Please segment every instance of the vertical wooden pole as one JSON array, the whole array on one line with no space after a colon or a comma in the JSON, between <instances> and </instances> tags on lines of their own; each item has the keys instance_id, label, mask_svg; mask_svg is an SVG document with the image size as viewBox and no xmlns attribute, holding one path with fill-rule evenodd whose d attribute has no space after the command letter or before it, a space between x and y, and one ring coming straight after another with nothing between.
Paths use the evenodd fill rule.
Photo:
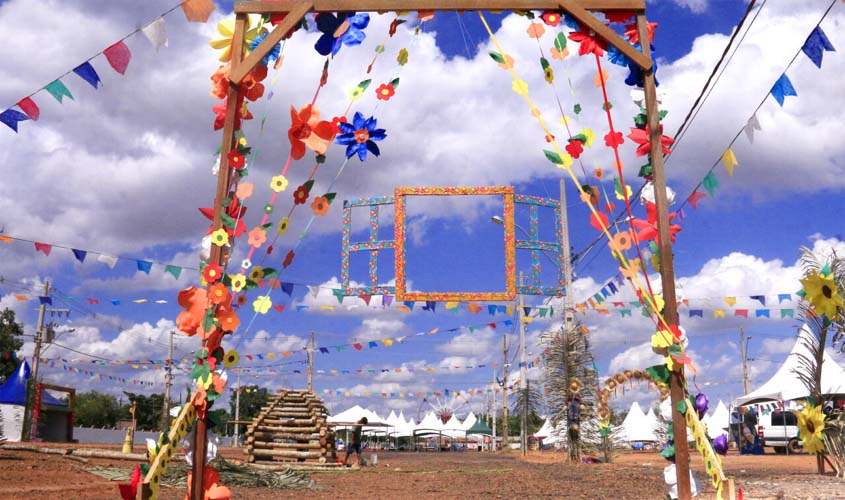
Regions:
<instances>
[{"instance_id":1,"label":"vertical wooden pole","mask_svg":"<svg viewBox=\"0 0 845 500\"><path fill-rule=\"evenodd\" d=\"M214 208L213 229L222 227L221 215L223 210L222 202L227 198L230 187L232 170L228 162L228 155L233 145L236 124L240 122L239 115L243 100L243 95L238 85L230 84L227 96L227 106L220 155L220 162ZM207 416L198 416L196 423L193 448L192 481L191 485L190 498L194 500L204 500L204 470L206 463L206 444L208 424ZM237 14L232 42L230 72L234 72L242 61L245 30L247 14ZM224 247L213 245L211 247L209 262L224 266L227 256Z\"/></svg>"},{"instance_id":2,"label":"vertical wooden pole","mask_svg":"<svg viewBox=\"0 0 845 500\"><path fill-rule=\"evenodd\" d=\"M664 303L663 317L669 325L679 325L675 288L672 247L668 214L668 205L661 138L662 132L656 95L656 84L653 68L644 71L644 87L651 153L651 158L659 240L660 270ZM671 371L669 383L672 407L673 436L677 476L678 496L679 500L690 500L691 490L689 466L689 454L685 416L678 411L677 403L685 399L683 366L679 365L676 371ZM637 27L643 54L651 59L647 20L643 11L637 14Z\"/></svg>"},{"instance_id":3,"label":"vertical wooden pole","mask_svg":"<svg viewBox=\"0 0 845 500\"><path fill-rule=\"evenodd\" d=\"M508 401L508 357L507 334L503 334L503 408L502 427L503 451L509 450L509 424L508 420L509 416Z\"/></svg>"}]
</instances>

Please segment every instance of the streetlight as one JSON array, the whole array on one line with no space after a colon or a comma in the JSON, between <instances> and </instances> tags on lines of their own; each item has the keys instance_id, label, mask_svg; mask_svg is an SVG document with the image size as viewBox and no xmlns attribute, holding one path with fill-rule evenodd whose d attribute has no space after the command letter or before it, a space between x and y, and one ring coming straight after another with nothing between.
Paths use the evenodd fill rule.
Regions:
<instances>
[{"instance_id":1,"label":"streetlight","mask_svg":"<svg viewBox=\"0 0 845 500\"><path fill-rule=\"evenodd\" d=\"M504 219L501 216L495 215L491 217L491 222L500 225L504 225L505 223ZM546 252L546 250L540 250L543 254L556 268L560 268L558 262L551 258ZM515 227L519 229L525 235L529 238L531 238L531 234L518 224L514 222Z\"/></svg>"}]
</instances>

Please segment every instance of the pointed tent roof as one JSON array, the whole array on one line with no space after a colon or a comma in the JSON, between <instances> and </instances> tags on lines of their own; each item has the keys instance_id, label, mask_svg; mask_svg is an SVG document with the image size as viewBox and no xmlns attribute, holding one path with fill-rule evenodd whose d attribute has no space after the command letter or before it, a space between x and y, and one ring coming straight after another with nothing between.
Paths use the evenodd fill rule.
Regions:
<instances>
[{"instance_id":1,"label":"pointed tent roof","mask_svg":"<svg viewBox=\"0 0 845 500\"><path fill-rule=\"evenodd\" d=\"M553 429L549 418L546 418L545 421L541 427L534 435L539 438L544 438L549 437L552 433Z\"/></svg>"},{"instance_id":2,"label":"pointed tent roof","mask_svg":"<svg viewBox=\"0 0 845 500\"><path fill-rule=\"evenodd\" d=\"M812 338L812 334L806 323L801 329L792 350L784 362L772 377L757 389L735 400L739 406L770 401L789 401L808 397L810 393L798 377L794 371L805 370L800 363L801 356L811 357L810 351L803 340ZM823 394L830 395L845 395L845 370L832 359L825 350L823 357L821 384Z\"/></svg>"},{"instance_id":3,"label":"pointed tent roof","mask_svg":"<svg viewBox=\"0 0 845 500\"><path fill-rule=\"evenodd\" d=\"M464 434L464 428L460 420L453 414L450 418L444 425L445 434L449 435L451 437L458 437Z\"/></svg>"},{"instance_id":4,"label":"pointed tent roof","mask_svg":"<svg viewBox=\"0 0 845 500\"><path fill-rule=\"evenodd\" d=\"M358 405L354 405L356 406L351 407L346 410L339 413L335 415L329 416L327 420L330 422L356 422L365 416L368 416L363 408Z\"/></svg>"},{"instance_id":5,"label":"pointed tent roof","mask_svg":"<svg viewBox=\"0 0 845 500\"><path fill-rule=\"evenodd\" d=\"M428 412L416 427L418 429L441 431L444 430L444 425L440 419L435 416L433 412Z\"/></svg>"},{"instance_id":6,"label":"pointed tent roof","mask_svg":"<svg viewBox=\"0 0 845 500\"><path fill-rule=\"evenodd\" d=\"M464 420L462 424L462 428L463 430L467 430L471 428L475 423L478 420L472 411L470 411L470 412Z\"/></svg>"},{"instance_id":7,"label":"pointed tent roof","mask_svg":"<svg viewBox=\"0 0 845 500\"><path fill-rule=\"evenodd\" d=\"M656 419L653 412L651 412L652 417L650 418L644 413L637 402L633 402L631 407L622 424L617 435L620 440L632 442L637 441L657 441L654 423Z\"/></svg>"},{"instance_id":8,"label":"pointed tent roof","mask_svg":"<svg viewBox=\"0 0 845 500\"><path fill-rule=\"evenodd\" d=\"M729 426L730 413L727 407L721 399L707 423L708 435L711 439L714 439L720 435L726 433L726 430Z\"/></svg>"},{"instance_id":9,"label":"pointed tent roof","mask_svg":"<svg viewBox=\"0 0 845 500\"><path fill-rule=\"evenodd\" d=\"M486 424L483 419L477 419L471 427L466 430L467 435L473 434L492 435L492 430Z\"/></svg>"},{"instance_id":10,"label":"pointed tent roof","mask_svg":"<svg viewBox=\"0 0 845 500\"><path fill-rule=\"evenodd\" d=\"M389 415L385 420L385 424L386 423L389 425L394 427L398 425L398 418L393 410L392 409Z\"/></svg>"},{"instance_id":11,"label":"pointed tent roof","mask_svg":"<svg viewBox=\"0 0 845 500\"><path fill-rule=\"evenodd\" d=\"M20 405L25 405L26 399L26 381L30 376L30 368L25 358L21 362L13 375L6 380L0 388L0 404ZM42 404L45 405L67 407L68 404L52 396L46 390L42 394Z\"/></svg>"}]
</instances>

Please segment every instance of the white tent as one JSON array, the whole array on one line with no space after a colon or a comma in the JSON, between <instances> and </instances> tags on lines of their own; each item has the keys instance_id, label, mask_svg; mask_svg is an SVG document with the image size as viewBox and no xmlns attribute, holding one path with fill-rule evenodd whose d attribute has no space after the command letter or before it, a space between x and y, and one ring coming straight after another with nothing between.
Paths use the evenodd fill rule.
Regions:
<instances>
[{"instance_id":1,"label":"white tent","mask_svg":"<svg viewBox=\"0 0 845 500\"><path fill-rule=\"evenodd\" d=\"M438 431L443 431L445 427L441 420L435 416L433 412L428 412L416 427L416 429L420 429Z\"/></svg>"},{"instance_id":2,"label":"white tent","mask_svg":"<svg viewBox=\"0 0 845 500\"><path fill-rule=\"evenodd\" d=\"M538 438L545 440L552 436L553 430L550 419L546 418L542 426L534 435Z\"/></svg>"},{"instance_id":3,"label":"white tent","mask_svg":"<svg viewBox=\"0 0 845 500\"><path fill-rule=\"evenodd\" d=\"M619 440L625 442L650 442L657 441L657 437L655 433L655 426L656 418L651 411L651 418L645 414L637 402L633 402L629 411L619 429L614 433L614 437Z\"/></svg>"},{"instance_id":4,"label":"white tent","mask_svg":"<svg viewBox=\"0 0 845 500\"><path fill-rule=\"evenodd\" d=\"M453 414L448 421L444 425L444 434L452 438L462 437L465 435L463 426L460 420Z\"/></svg>"},{"instance_id":5,"label":"white tent","mask_svg":"<svg viewBox=\"0 0 845 500\"><path fill-rule=\"evenodd\" d=\"M804 369L800 362L800 356L812 357L803 339L812 339L812 334L808 327L804 324L788 357L772 377L760 387L735 400L739 406L770 401L790 401L809 397L808 391L795 372ZM825 350L823 358L821 384L823 394L830 395L845 395L845 370L832 359Z\"/></svg>"},{"instance_id":6,"label":"white tent","mask_svg":"<svg viewBox=\"0 0 845 500\"><path fill-rule=\"evenodd\" d=\"M471 428L477 421L478 420L474 413L470 411L470 412L464 420L462 424L462 429L465 431Z\"/></svg>"},{"instance_id":7,"label":"white tent","mask_svg":"<svg viewBox=\"0 0 845 500\"><path fill-rule=\"evenodd\" d=\"M730 415L727 407L721 399L716 408L710 417L707 422L708 436L712 439L714 439L720 435L727 433L727 429L729 426L729 421Z\"/></svg>"},{"instance_id":8,"label":"white tent","mask_svg":"<svg viewBox=\"0 0 845 500\"><path fill-rule=\"evenodd\" d=\"M361 418L366 416L369 421L369 417L366 412L362 407L356 405L335 415L330 416L326 419L331 423L336 422L351 423L359 421ZM336 429L345 429L348 427L339 427Z\"/></svg>"}]
</instances>

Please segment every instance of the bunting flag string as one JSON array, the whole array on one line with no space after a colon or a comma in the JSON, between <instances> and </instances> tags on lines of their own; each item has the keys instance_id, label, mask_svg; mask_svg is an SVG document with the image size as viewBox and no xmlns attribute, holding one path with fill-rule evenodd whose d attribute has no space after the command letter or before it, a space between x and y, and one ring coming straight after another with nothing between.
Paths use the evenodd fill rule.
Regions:
<instances>
[{"instance_id":1,"label":"bunting flag string","mask_svg":"<svg viewBox=\"0 0 845 500\"><path fill-rule=\"evenodd\" d=\"M30 120L37 121L40 117L40 109L33 99L43 89L61 104L65 96L73 101L73 95L61 79L73 73L96 89L100 86L102 80L90 61L102 55L114 71L124 76L131 60L131 52L124 41L139 32L143 33L156 50L167 43L165 16L181 7L188 22L205 23L215 8L213 0L184 0L161 14L153 20L134 30L106 48L90 57L80 64L62 74L46 85L32 92L0 113L0 120L17 134L19 122ZM16 105L21 111L14 109Z\"/></svg>"},{"instance_id":2,"label":"bunting flag string","mask_svg":"<svg viewBox=\"0 0 845 500\"><path fill-rule=\"evenodd\" d=\"M688 307L679 306L679 312L685 310L689 318L705 318L724 319L741 317L747 319L770 319L777 320L795 317L796 308L738 308L734 309L722 308L710 308ZM635 312L648 318L650 312L638 302L613 302L614 306L599 307L592 309L578 307L577 311L581 314L585 315L589 313L593 314L614 315L618 314L619 318L634 317Z\"/></svg>"},{"instance_id":3,"label":"bunting flag string","mask_svg":"<svg viewBox=\"0 0 845 500\"><path fill-rule=\"evenodd\" d=\"M131 385L152 387L164 383L127 378L114 375L106 375L86 369L81 369L50 360L47 365L51 367L60 368L64 371L80 374L94 379L120 383L127 385Z\"/></svg>"},{"instance_id":4,"label":"bunting flag string","mask_svg":"<svg viewBox=\"0 0 845 500\"><path fill-rule=\"evenodd\" d=\"M471 398L485 396L490 393L502 391L502 387L491 388L489 387L468 389L460 391L445 389L441 391L415 391L411 390L391 392L359 391L351 391L343 389L318 389L316 392L323 395L347 397L380 397L386 399L408 398L409 399L419 399L435 397L454 397ZM519 383L517 382L507 387L508 391L518 387Z\"/></svg>"}]
</instances>

